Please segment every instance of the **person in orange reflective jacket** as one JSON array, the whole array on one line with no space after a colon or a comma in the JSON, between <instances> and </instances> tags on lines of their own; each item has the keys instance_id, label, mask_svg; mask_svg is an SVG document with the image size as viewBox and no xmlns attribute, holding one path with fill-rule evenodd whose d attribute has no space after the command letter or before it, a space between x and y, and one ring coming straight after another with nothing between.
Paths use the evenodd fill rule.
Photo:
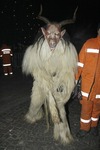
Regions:
<instances>
[{"instance_id":1,"label":"person in orange reflective jacket","mask_svg":"<svg viewBox=\"0 0 100 150\"><path fill-rule=\"evenodd\" d=\"M97 33L97 37L89 39L85 42L79 54L78 71L77 75L76 76L76 83L81 75L81 88L82 98L80 102L81 106L81 110L80 125L80 129L78 133L77 132L77 137L82 137L88 134L97 135L99 134L98 129L98 125L100 114L100 24L98 24Z\"/></svg>"},{"instance_id":2,"label":"person in orange reflective jacket","mask_svg":"<svg viewBox=\"0 0 100 150\"><path fill-rule=\"evenodd\" d=\"M8 45L4 44L3 44L0 51L0 57L2 57L2 61L3 65L4 75L8 75L8 74L12 75L13 74L11 60L12 55L13 57L12 51Z\"/></svg>"}]
</instances>

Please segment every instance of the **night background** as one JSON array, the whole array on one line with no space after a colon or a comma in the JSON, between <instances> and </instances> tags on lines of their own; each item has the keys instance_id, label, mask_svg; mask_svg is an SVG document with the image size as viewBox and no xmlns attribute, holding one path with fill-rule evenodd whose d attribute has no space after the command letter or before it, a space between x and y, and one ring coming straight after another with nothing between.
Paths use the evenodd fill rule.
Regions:
<instances>
[{"instance_id":1,"label":"night background","mask_svg":"<svg viewBox=\"0 0 100 150\"><path fill-rule=\"evenodd\" d=\"M76 17L76 23L64 26L70 37L71 42L75 45L77 52L79 52L83 44L87 39L92 37L96 37L97 33L97 26L100 21L100 0L0 0L0 49L3 43L8 44L11 48L13 52L12 62L13 74L14 75L4 76L2 59L0 56L0 150L100 150L100 136L95 137L91 134L81 139L77 139L76 135L79 129L80 111L80 105L78 99L74 99L70 100L66 108L69 123L74 140L71 144L63 146L58 142L54 140L53 135L53 127L50 122L50 128L47 132L47 126L45 117L38 123L34 124L30 124L25 121L24 117L29 107L31 91L33 84L33 78L30 76L25 76L22 72L22 62L24 54L26 47L33 43L36 35L40 27L45 25L45 23L41 21L36 19L36 18L39 13L41 3L43 8L42 16L46 17L51 21L55 21L59 22L68 19L72 19L75 10L78 5ZM100 121L99 123L99 136L100 134Z\"/></svg>"},{"instance_id":2,"label":"night background","mask_svg":"<svg viewBox=\"0 0 100 150\"><path fill-rule=\"evenodd\" d=\"M23 56L27 46L28 46L33 43L36 35L41 26L43 26L46 24L42 21L36 18L38 15L40 11L40 7L42 4L42 16L47 17L50 21L54 21L59 22L68 19L72 19L73 17L74 12L78 5L78 9L76 15L76 19L75 23L66 25L64 27L69 35L71 41L75 46L76 47L78 54L83 44L87 39L92 37L96 37L97 33L97 26L99 21L100 23L100 1L96 0L66 0L36 0L1 0L0 3L0 48L4 42L5 43L8 44L11 48L13 52L13 67L20 67L22 63ZM2 61L0 58L0 68L2 68Z\"/></svg>"},{"instance_id":3,"label":"night background","mask_svg":"<svg viewBox=\"0 0 100 150\"><path fill-rule=\"evenodd\" d=\"M51 21L55 21L59 22L63 20L72 18L76 7L78 6L77 16L75 24L66 25L65 27L72 38L83 38L85 34L86 38L93 36L91 35L95 36L96 32L95 33L97 24L100 20L100 2L95 0L68 0L41 0L1 0L0 3L0 43L2 43L2 41L6 41L10 44L21 43L19 44L27 45L31 44L34 40L34 38L40 26L44 25L45 24L41 21L36 19L36 17L38 14L40 10L40 4L42 4L43 10L42 15L46 17ZM86 33L87 31L87 37L86 35L85 31Z\"/></svg>"}]
</instances>

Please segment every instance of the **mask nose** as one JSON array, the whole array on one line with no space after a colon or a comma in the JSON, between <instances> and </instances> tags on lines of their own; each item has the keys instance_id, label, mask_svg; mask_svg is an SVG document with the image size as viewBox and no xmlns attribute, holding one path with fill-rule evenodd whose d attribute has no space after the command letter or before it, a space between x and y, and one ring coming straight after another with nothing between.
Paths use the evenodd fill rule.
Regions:
<instances>
[{"instance_id":1,"label":"mask nose","mask_svg":"<svg viewBox=\"0 0 100 150\"><path fill-rule=\"evenodd\" d=\"M56 46L56 42L52 40L50 40L49 43L50 48L55 48Z\"/></svg>"}]
</instances>

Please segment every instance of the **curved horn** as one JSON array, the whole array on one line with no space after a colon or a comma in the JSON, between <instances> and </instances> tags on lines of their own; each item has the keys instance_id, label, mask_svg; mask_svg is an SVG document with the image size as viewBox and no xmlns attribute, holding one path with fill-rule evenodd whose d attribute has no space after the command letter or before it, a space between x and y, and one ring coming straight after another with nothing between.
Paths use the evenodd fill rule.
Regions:
<instances>
[{"instance_id":1,"label":"curved horn","mask_svg":"<svg viewBox=\"0 0 100 150\"><path fill-rule=\"evenodd\" d=\"M43 9L42 10L42 5L40 5L40 11L38 15L39 17L42 13Z\"/></svg>"},{"instance_id":2,"label":"curved horn","mask_svg":"<svg viewBox=\"0 0 100 150\"><path fill-rule=\"evenodd\" d=\"M78 5L74 12L73 18L71 19L64 20L59 23L59 24L61 27L67 24L70 24L75 22L76 20L76 13L78 9Z\"/></svg>"},{"instance_id":3,"label":"curved horn","mask_svg":"<svg viewBox=\"0 0 100 150\"><path fill-rule=\"evenodd\" d=\"M42 12L42 4L40 7L40 11L37 17L36 18L41 20L47 24L51 23L50 22L46 17L41 16Z\"/></svg>"}]
</instances>

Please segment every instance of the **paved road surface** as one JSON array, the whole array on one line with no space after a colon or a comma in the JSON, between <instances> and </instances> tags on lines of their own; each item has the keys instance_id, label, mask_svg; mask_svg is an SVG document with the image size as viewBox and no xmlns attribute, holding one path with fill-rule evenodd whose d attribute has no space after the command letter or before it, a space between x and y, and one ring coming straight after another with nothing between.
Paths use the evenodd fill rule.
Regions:
<instances>
[{"instance_id":1,"label":"paved road surface","mask_svg":"<svg viewBox=\"0 0 100 150\"><path fill-rule=\"evenodd\" d=\"M88 135L87 137L80 139L76 139L76 134L79 128L79 124L80 106L79 102L76 100L72 101L71 99L69 103L68 102L68 107L66 107L66 111L68 112L68 116L71 130L74 138L75 139L73 143L69 145L64 146L60 144L53 139L53 127L51 124L49 132L45 132L46 128L46 123L45 118L41 120L33 125L29 124L24 120L24 116L27 112L30 101L30 97L32 85L32 79L30 76L26 77L27 76L22 75L20 69L18 69L14 71L14 75L10 76L6 76L6 77L1 74L0 77L0 150L100 150L100 137L93 137L92 135ZM99 132L100 130L100 124L99 126Z\"/></svg>"}]
</instances>

